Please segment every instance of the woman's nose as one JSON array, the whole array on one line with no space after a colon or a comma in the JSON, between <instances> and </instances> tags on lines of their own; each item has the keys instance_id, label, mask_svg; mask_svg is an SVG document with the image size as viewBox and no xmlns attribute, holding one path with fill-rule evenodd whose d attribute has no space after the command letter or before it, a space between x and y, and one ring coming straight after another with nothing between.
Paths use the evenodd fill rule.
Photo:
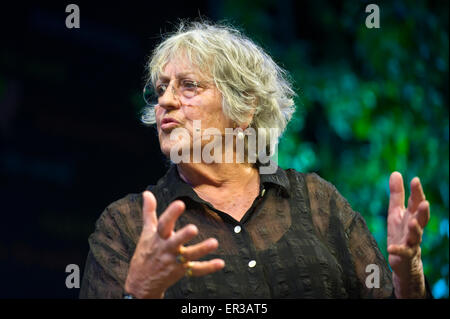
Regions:
<instances>
[{"instance_id":1,"label":"woman's nose","mask_svg":"<svg viewBox=\"0 0 450 319\"><path fill-rule=\"evenodd\" d=\"M174 87L172 82L172 84L169 84L169 85L164 92L164 94L159 97L158 100L158 104L162 107L166 109L171 109L180 107L181 103L179 98L175 91L176 91Z\"/></svg>"}]
</instances>

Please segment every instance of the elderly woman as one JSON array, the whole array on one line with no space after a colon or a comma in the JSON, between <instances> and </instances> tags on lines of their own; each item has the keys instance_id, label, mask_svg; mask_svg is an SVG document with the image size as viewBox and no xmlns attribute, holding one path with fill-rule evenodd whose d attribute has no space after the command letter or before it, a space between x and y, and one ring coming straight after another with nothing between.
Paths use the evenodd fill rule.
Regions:
<instances>
[{"instance_id":1,"label":"elderly woman","mask_svg":"<svg viewBox=\"0 0 450 319\"><path fill-rule=\"evenodd\" d=\"M95 232L89 237L90 251L87 258L80 296L85 298L264 298L423 298L431 296L423 271L420 248L423 230L429 219L429 208L418 178L411 180L411 195L406 209L402 176L397 172L392 173L389 183L391 193L388 216L388 248L390 269L360 214L354 211L333 185L318 176L279 168L264 170L274 163L262 161L260 151L250 139L256 135L257 144L265 146L263 150L273 150L273 142L282 134L294 111L293 92L285 74L261 48L233 28L205 23L192 23L180 27L154 50L149 63L149 80L156 94L153 119L156 123L161 150L172 162L167 174L141 194L131 194L107 207L97 222ZM236 146L244 143L245 154Z\"/></svg>"}]
</instances>

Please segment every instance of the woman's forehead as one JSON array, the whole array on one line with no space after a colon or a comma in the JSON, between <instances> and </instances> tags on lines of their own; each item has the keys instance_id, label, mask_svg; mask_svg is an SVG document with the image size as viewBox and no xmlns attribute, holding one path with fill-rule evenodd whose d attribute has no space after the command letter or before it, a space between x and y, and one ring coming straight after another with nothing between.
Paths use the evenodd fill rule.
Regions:
<instances>
[{"instance_id":1,"label":"woman's forehead","mask_svg":"<svg viewBox=\"0 0 450 319\"><path fill-rule=\"evenodd\" d=\"M174 78L181 78L189 76L200 78L207 78L205 75L205 71L200 69L200 68L190 61L187 57L183 56L179 56L172 58L163 66L158 75L158 80L164 80Z\"/></svg>"}]
</instances>

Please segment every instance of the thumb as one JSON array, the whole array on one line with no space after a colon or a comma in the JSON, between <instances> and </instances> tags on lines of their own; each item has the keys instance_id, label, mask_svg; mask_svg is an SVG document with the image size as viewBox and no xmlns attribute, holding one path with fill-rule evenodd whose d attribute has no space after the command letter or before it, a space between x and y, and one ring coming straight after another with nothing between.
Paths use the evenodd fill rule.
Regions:
<instances>
[{"instance_id":1,"label":"thumb","mask_svg":"<svg viewBox=\"0 0 450 319\"><path fill-rule=\"evenodd\" d=\"M157 219L156 212L157 202L155 196L149 191L144 191L143 194L143 229L148 228L154 231L156 231L157 227Z\"/></svg>"}]
</instances>

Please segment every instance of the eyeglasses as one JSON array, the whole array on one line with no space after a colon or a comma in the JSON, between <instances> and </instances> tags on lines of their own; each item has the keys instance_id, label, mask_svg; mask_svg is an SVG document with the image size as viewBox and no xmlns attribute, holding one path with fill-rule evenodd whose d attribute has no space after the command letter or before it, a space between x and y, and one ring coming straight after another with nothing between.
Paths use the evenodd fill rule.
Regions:
<instances>
[{"instance_id":1,"label":"eyeglasses","mask_svg":"<svg viewBox=\"0 0 450 319\"><path fill-rule=\"evenodd\" d=\"M146 125L151 125L155 124L156 120L155 107L158 103L158 99L163 96L166 92L167 88L169 87L169 83L162 83L156 86L156 89L150 82L143 88L143 98L147 105L143 108L141 116L141 121ZM198 88L202 86L199 82L187 79L182 79L180 80L176 80L172 87L172 93L175 97L176 94L178 97L182 96L185 98L190 99L198 94Z\"/></svg>"},{"instance_id":2,"label":"eyeglasses","mask_svg":"<svg viewBox=\"0 0 450 319\"><path fill-rule=\"evenodd\" d=\"M188 99L192 98L198 94L198 89L200 86L199 82L187 79L183 79L179 80L176 80L172 86L172 94L179 97L183 96L183 97ZM153 106L157 104L158 99L163 96L166 92L170 84L168 83L162 83L158 84L155 88L149 82L144 88L143 93L143 97L147 105Z\"/></svg>"}]
</instances>

